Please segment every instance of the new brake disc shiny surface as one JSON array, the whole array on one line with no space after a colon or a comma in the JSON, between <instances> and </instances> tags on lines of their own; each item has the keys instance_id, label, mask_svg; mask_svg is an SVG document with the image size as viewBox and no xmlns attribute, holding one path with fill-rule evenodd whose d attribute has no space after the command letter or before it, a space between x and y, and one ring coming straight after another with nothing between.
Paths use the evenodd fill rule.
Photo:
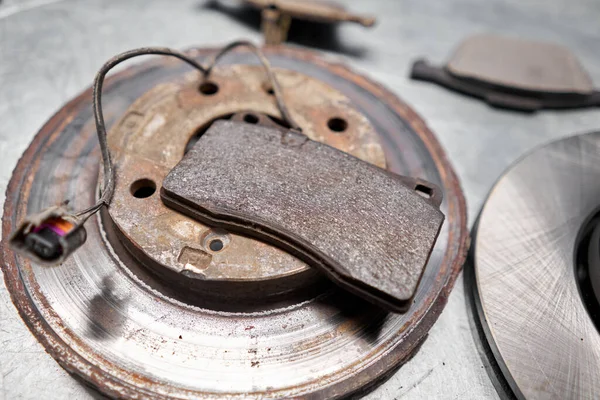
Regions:
<instances>
[{"instance_id":1,"label":"new brake disc shiny surface","mask_svg":"<svg viewBox=\"0 0 600 400\"><path fill-rule=\"evenodd\" d=\"M600 391L600 336L582 298L577 269L575 263L581 234L586 222L597 210L600 203L600 133L596 132L563 139L538 148L518 161L501 176L492 190L481 212L474 241L474 259L477 284L477 300L482 323L499 365L516 395L522 398L595 399Z\"/></svg>"}]
</instances>

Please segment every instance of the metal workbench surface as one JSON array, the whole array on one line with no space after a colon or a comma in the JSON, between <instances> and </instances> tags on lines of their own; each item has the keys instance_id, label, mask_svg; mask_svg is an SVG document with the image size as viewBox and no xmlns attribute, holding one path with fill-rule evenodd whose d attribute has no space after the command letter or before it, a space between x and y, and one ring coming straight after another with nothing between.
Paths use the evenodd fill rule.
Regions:
<instances>
[{"instance_id":1,"label":"metal workbench surface","mask_svg":"<svg viewBox=\"0 0 600 400\"><path fill-rule=\"evenodd\" d=\"M469 34L490 32L555 42L570 47L585 65L596 84L600 84L600 3L596 0L431 0L427 1L393 0L347 0L347 5L354 11L374 14L379 22L371 31L351 24L341 25L335 30L304 34L292 33L293 45L310 45L332 58L336 58L385 85L413 107L425 120L443 145L460 178L468 202L469 220L472 224L489 189L505 168L527 151L550 140L600 128L600 110L566 111L543 111L533 115L492 109L482 102L453 93L431 84L408 80L408 72L412 61L422 55L440 63L446 60L455 46ZM0 5L0 206L4 201L4 193L13 168L34 135L47 119L67 101L90 85L97 68L109 57L126 49L147 45L162 45L180 48L221 44L243 37L260 43L257 15L235 12L235 2L220 1L224 6L202 0L135 0L126 2L118 0L4 0ZM496 372L486 356L468 300L472 283L460 277L446 307L418 354L385 383L366 396L370 399L419 398L454 399L494 399L500 397L493 382ZM70 376L48 355L22 322L2 282L0 289L0 399L82 399L102 396Z\"/></svg>"}]
</instances>

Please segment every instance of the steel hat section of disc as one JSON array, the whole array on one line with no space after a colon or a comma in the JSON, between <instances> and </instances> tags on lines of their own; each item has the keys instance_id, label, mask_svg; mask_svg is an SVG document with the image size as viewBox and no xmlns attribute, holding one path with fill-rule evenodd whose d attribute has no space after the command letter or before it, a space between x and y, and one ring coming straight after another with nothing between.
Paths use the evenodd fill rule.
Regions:
<instances>
[{"instance_id":1,"label":"steel hat section of disc","mask_svg":"<svg viewBox=\"0 0 600 400\"><path fill-rule=\"evenodd\" d=\"M596 399L600 393L600 336L581 297L576 276L575 256L578 237L584 224L600 205L600 131L557 141L535 150L514 164L495 184L480 214L474 241L474 264L477 287L476 301L484 330L501 369L516 395L521 398L534 399L546 398L559 399Z\"/></svg>"},{"instance_id":2,"label":"steel hat section of disc","mask_svg":"<svg viewBox=\"0 0 600 400\"><path fill-rule=\"evenodd\" d=\"M117 397L170 398L267 398L300 396L334 398L360 391L382 380L417 349L444 306L464 259L468 240L465 203L458 181L439 144L420 118L390 92L341 65L325 62L310 52L279 47L264 50L274 66L295 70L325 82L344 94L369 119L381 137L389 170L426 179L443 188L446 220L412 306L406 315L390 314L334 288L292 305L250 312L226 312L191 305L168 296L145 283L127 266L127 260L112 250L97 217L88 222L88 242L65 263L57 268L42 268L15 255L3 240L2 263L7 288L23 319L45 348L65 369L81 377L107 395ZM93 203L98 173L99 154L91 109L91 91L87 91L60 110L40 131L20 161L9 184L3 217L3 238L7 237L25 215L69 198L74 208ZM162 82L176 79L189 71L184 64L166 59L156 59L118 73L107 81L103 103L107 121L111 126L141 94ZM255 63L254 57L244 51L223 58L224 63ZM202 59L215 49L190 50L189 54Z\"/></svg>"}]
</instances>

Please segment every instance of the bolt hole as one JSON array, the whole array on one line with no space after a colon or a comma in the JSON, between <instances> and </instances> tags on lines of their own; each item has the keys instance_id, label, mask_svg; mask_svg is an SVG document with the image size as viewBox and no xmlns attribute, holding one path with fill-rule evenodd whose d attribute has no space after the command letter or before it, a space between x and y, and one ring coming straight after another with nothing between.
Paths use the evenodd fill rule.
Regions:
<instances>
[{"instance_id":1,"label":"bolt hole","mask_svg":"<svg viewBox=\"0 0 600 400\"><path fill-rule=\"evenodd\" d=\"M423 197L428 199L432 197L433 195L433 189L423 185L419 184L418 183L414 191L418 191L416 192Z\"/></svg>"},{"instance_id":2,"label":"bolt hole","mask_svg":"<svg viewBox=\"0 0 600 400\"><path fill-rule=\"evenodd\" d=\"M137 198L147 198L153 195L156 190L156 186L155 182L149 179L139 179L133 183L130 187L130 191L133 196Z\"/></svg>"},{"instance_id":3,"label":"bolt hole","mask_svg":"<svg viewBox=\"0 0 600 400\"><path fill-rule=\"evenodd\" d=\"M347 121L346 120L341 118L336 117L329 119L329 120L327 124L328 127L331 131L336 132L343 132L347 129L348 125Z\"/></svg>"},{"instance_id":4,"label":"bolt hole","mask_svg":"<svg viewBox=\"0 0 600 400\"><path fill-rule=\"evenodd\" d=\"M214 239L209 243L209 247L211 251L217 252L222 250L224 246L224 244L222 240L218 239Z\"/></svg>"},{"instance_id":5,"label":"bolt hole","mask_svg":"<svg viewBox=\"0 0 600 400\"><path fill-rule=\"evenodd\" d=\"M259 118L256 115L252 114L246 114L243 119L246 123L252 124L256 124L259 122Z\"/></svg>"},{"instance_id":6,"label":"bolt hole","mask_svg":"<svg viewBox=\"0 0 600 400\"><path fill-rule=\"evenodd\" d=\"M275 93L273 88L268 88L266 91L267 94L270 95L274 95Z\"/></svg>"},{"instance_id":7,"label":"bolt hole","mask_svg":"<svg viewBox=\"0 0 600 400\"><path fill-rule=\"evenodd\" d=\"M209 81L207 81L202 83L199 87L199 91L203 94L208 96L216 94L219 90L219 88L217 84L213 82Z\"/></svg>"}]
</instances>

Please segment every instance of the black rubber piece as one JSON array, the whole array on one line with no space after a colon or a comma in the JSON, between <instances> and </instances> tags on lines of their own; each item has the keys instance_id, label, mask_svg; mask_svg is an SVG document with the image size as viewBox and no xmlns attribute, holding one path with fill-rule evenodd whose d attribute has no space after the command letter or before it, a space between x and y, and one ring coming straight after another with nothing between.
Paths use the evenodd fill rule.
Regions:
<instances>
[{"instance_id":1,"label":"black rubber piece","mask_svg":"<svg viewBox=\"0 0 600 400\"><path fill-rule=\"evenodd\" d=\"M42 228L40 231L27 234L24 241L27 248L41 258L48 261L58 259L62 253L62 247L59 241L60 236L49 228Z\"/></svg>"}]
</instances>

